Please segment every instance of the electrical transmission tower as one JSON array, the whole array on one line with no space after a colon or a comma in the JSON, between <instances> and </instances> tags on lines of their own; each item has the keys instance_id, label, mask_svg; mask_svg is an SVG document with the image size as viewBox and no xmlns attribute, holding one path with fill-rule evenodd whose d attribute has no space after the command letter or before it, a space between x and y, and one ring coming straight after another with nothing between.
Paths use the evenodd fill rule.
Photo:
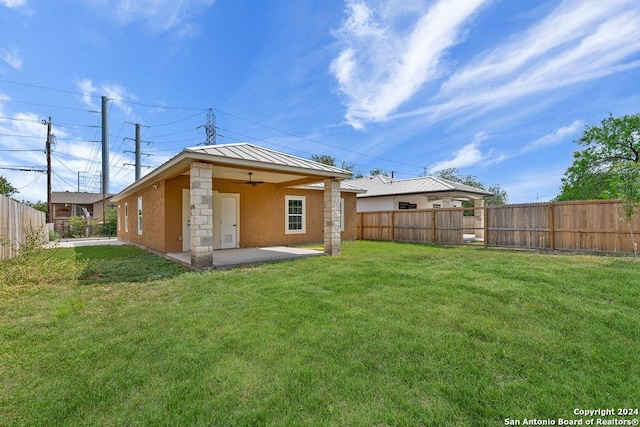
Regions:
<instances>
[{"instance_id":1,"label":"electrical transmission tower","mask_svg":"<svg viewBox=\"0 0 640 427\"><path fill-rule=\"evenodd\" d=\"M212 109L210 108L207 113L205 129L206 136L206 140L205 145L216 145L216 117Z\"/></svg>"}]
</instances>

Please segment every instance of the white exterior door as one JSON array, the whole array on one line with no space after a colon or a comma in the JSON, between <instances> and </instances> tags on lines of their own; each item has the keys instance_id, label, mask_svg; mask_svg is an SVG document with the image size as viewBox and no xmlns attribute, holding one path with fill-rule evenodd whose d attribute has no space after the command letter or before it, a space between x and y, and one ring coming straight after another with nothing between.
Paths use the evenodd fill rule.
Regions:
<instances>
[{"instance_id":1,"label":"white exterior door","mask_svg":"<svg viewBox=\"0 0 640 427\"><path fill-rule=\"evenodd\" d=\"M220 194L220 245L221 249L238 248L239 221L239 195L230 195Z\"/></svg>"},{"instance_id":2,"label":"white exterior door","mask_svg":"<svg viewBox=\"0 0 640 427\"><path fill-rule=\"evenodd\" d=\"M186 252L191 250L191 230L190 223L191 219L190 196L190 189L183 189L182 192L182 250Z\"/></svg>"}]
</instances>

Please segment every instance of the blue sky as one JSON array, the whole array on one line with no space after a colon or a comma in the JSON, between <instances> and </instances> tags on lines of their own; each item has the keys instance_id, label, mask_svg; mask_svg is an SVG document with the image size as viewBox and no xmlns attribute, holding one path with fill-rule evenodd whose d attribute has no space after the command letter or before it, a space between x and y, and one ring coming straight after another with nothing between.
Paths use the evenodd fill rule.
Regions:
<instances>
[{"instance_id":1,"label":"blue sky","mask_svg":"<svg viewBox=\"0 0 640 427\"><path fill-rule=\"evenodd\" d=\"M90 191L100 191L100 97L108 96L111 192L117 192L134 180L133 151L134 123L142 124L143 165L155 168L185 148L203 142L208 108L216 112L218 143L248 142L307 158L314 154L326 154L356 165L355 170L367 175L372 168L393 171L398 178L413 177L451 166L507 190L510 203L545 201L558 195L561 177L571 161L576 142L586 125L597 125L605 116L640 113L640 8L635 0L517 0L329 0L325 1L187 0L0 0L0 167L45 167L44 144L47 127L40 123L51 115L56 142L53 154L53 191ZM0 169L20 193L14 197L31 201L46 200L46 176L40 173Z\"/></svg>"}]
</instances>

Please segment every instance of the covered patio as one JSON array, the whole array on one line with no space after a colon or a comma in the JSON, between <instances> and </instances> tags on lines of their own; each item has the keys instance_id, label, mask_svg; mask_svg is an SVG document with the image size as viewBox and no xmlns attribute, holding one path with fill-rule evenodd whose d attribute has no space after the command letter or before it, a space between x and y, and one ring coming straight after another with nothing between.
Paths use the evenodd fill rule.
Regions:
<instances>
[{"instance_id":1,"label":"covered patio","mask_svg":"<svg viewBox=\"0 0 640 427\"><path fill-rule=\"evenodd\" d=\"M210 269L225 269L258 264L285 261L302 258L324 256L323 252L316 250L301 248L277 246L277 247L248 248L230 249L222 251L215 251ZM192 268L191 260L191 256L189 252L176 252L164 254L166 258Z\"/></svg>"},{"instance_id":2,"label":"covered patio","mask_svg":"<svg viewBox=\"0 0 640 427\"><path fill-rule=\"evenodd\" d=\"M351 177L351 172L338 168L246 143L188 147L180 153L112 198L118 205L118 236L120 240L151 249L179 261L196 269L222 268L235 265L320 254L316 251L307 252L292 249L306 244L322 243L326 254L339 255L342 238L356 239L356 194L364 190L348 185L342 185L343 180ZM253 249L244 252L237 249Z\"/></svg>"}]
</instances>

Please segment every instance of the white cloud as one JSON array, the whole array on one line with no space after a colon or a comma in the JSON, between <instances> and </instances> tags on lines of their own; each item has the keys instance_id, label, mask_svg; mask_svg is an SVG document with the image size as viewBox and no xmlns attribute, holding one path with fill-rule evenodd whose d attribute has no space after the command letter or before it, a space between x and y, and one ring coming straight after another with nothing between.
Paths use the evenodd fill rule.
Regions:
<instances>
[{"instance_id":1,"label":"white cloud","mask_svg":"<svg viewBox=\"0 0 640 427\"><path fill-rule=\"evenodd\" d=\"M574 122L567 126L558 129L537 139L523 148L520 153L522 154L538 150L539 149L557 144L566 141L567 137L574 135L580 131L584 126L584 122L580 120L575 120Z\"/></svg>"},{"instance_id":2,"label":"white cloud","mask_svg":"<svg viewBox=\"0 0 640 427\"><path fill-rule=\"evenodd\" d=\"M556 168L544 170L544 173L527 171L512 176L501 185L508 195L509 203L520 203L543 202L549 201L559 194L561 178L565 171L561 169Z\"/></svg>"},{"instance_id":3,"label":"white cloud","mask_svg":"<svg viewBox=\"0 0 640 427\"><path fill-rule=\"evenodd\" d=\"M352 0L347 3L347 18L335 35L341 39L344 47L338 56L331 64L330 69L337 81L340 89L347 97L346 120L357 129L370 121L383 121L402 104L412 98L427 82L438 78L441 72L441 60L447 50L461 41L465 24L487 0L440 0L416 17L415 10L408 8L394 9L394 13L411 13L414 26L408 34L403 33L400 26L394 26L394 20L386 20L363 0Z\"/></svg>"},{"instance_id":4,"label":"white cloud","mask_svg":"<svg viewBox=\"0 0 640 427\"><path fill-rule=\"evenodd\" d=\"M10 8L17 8L22 7L26 5L26 0L0 0L0 5L3 6Z\"/></svg>"},{"instance_id":5,"label":"white cloud","mask_svg":"<svg viewBox=\"0 0 640 427\"><path fill-rule=\"evenodd\" d=\"M95 93L99 91L106 97L129 118L133 118L134 115L132 107L125 101L136 100L135 95L134 95L121 85L119 83L109 82L102 83L99 87L96 87L91 79L83 78L85 79L77 79L73 82L82 92L82 100L90 109L99 109L98 104L94 101L96 97Z\"/></svg>"},{"instance_id":6,"label":"white cloud","mask_svg":"<svg viewBox=\"0 0 640 427\"><path fill-rule=\"evenodd\" d=\"M108 11L114 15L117 21L124 25L128 25L138 22L145 22L154 31L161 31L176 30L178 35L182 37L195 35L198 31L191 21L205 9L214 4L215 0L105 0L103 9Z\"/></svg>"},{"instance_id":7,"label":"white cloud","mask_svg":"<svg viewBox=\"0 0 640 427\"><path fill-rule=\"evenodd\" d=\"M601 78L626 70L640 67L640 61L633 59L640 51L640 12L634 0L614 0L610 2L566 0L541 21L527 30L523 36L516 37L489 52L485 52L446 81L431 104L413 111L397 114L391 118L426 115L435 121L448 117L487 111L516 101L525 97Z\"/></svg>"},{"instance_id":8,"label":"white cloud","mask_svg":"<svg viewBox=\"0 0 640 427\"><path fill-rule=\"evenodd\" d=\"M128 99L132 99L135 97L127 91L124 87L117 83L106 83L102 85L102 89L105 95L110 99L114 106L118 107L127 117L133 117L133 111L130 105L124 102Z\"/></svg>"},{"instance_id":9,"label":"white cloud","mask_svg":"<svg viewBox=\"0 0 640 427\"><path fill-rule=\"evenodd\" d=\"M4 49L0 50L0 59L1 59L13 68L18 71L22 68L23 61L22 57L16 48L10 50Z\"/></svg>"},{"instance_id":10,"label":"white cloud","mask_svg":"<svg viewBox=\"0 0 640 427\"><path fill-rule=\"evenodd\" d=\"M437 171L449 168L460 168L474 165L480 162L484 157L480 150L480 143L488 138L488 134L485 132L478 132L474 137L473 141L456 151L452 159L441 161L433 165L429 169L432 171Z\"/></svg>"},{"instance_id":11,"label":"white cloud","mask_svg":"<svg viewBox=\"0 0 640 427\"><path fill-rule=\"evenodd\" d=\"M83 101L88 107L92 109L97 109L96 105L93 101L93 96L97 89L93 84L92 80L84 78L86 79L75 79L74 83L81 91L83 95L82 96Z\"/></svg>"}]
</instances>

